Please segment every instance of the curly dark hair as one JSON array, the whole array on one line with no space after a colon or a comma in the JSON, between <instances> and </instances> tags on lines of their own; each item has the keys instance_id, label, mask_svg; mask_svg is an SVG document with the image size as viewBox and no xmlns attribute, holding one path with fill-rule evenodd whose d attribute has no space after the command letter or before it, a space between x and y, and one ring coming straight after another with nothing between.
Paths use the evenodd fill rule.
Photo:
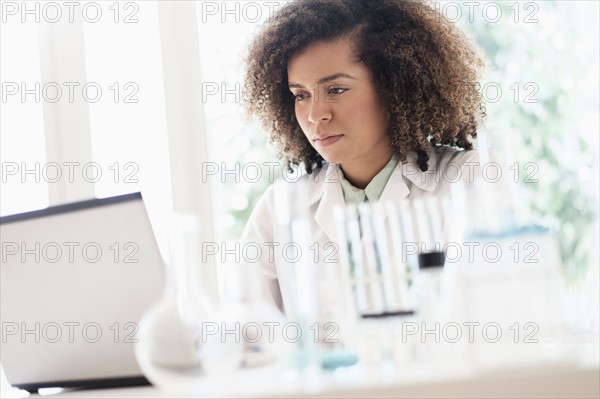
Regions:
<instances>
[{"instance_id":1,"label":"curly dark hair","mask_svg":"<svg viewBox=\"0 0 600 399\"><path fill-rule=\"evenodd\" d=\"M477 85L479 74L487 65L478 48L459 30L423 1L418 0L295 0L285 5L266 23L250 45L246 61L245 91L250 100L246 106L248 113L256 115L264 127L271 131L270 141L287 161L287 166L303 164L308 173L322 167L324 160L305 137L296 118L294 97L288 88L287 65L292 57L313 43L347 37L351 39L357 59L367 67L371 74L387 119L392 149L405 162L408 152L415 151L420 169L426 172L428 159L427 150L438 144L471 150L478 124L485 118L485 110Z\"/></svg>"}]
</instances>

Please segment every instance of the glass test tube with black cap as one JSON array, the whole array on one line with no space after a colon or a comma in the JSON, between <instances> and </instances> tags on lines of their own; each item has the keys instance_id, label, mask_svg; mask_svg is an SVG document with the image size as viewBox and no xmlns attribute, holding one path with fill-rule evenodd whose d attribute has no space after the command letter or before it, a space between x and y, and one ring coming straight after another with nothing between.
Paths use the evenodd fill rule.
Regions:
<instances>
[{"instance_id":1,"label":"glass test tube with black cap","mask_svg":"<svg viewBox=\"0 0 600 399\"><path fill-rule=\"evenodd\" d=\"M417 226L419 242L419 251L418 258L419 270L416 282L416 287L418 302L418 311L422 319L427 320L434 320L438 318L438 312L440 305L440 299L442 276L443 269L445 262L445 254L442 248L442 233L439 208L435 199L431 198L413 200L414 216Z\"/></svg>"}]
</instances>

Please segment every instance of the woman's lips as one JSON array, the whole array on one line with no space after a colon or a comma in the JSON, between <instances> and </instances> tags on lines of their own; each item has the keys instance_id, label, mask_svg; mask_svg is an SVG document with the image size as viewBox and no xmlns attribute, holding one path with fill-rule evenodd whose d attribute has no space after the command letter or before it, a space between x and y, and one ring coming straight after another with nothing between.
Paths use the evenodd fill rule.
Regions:
<instances>
[{"instance_id":1,"label":"woman's lips","mask_svg":"<svg viewBox=\"0 0 600 399\"><path fill-rule=\"evenodd\" d=\"M320 138L315 139L315 143L323 147L328 146L333 144L343 137L343 135L339 134L341 135L335 135L329 136L325 138L319 139Z\"/></svg>"}]
</instances>

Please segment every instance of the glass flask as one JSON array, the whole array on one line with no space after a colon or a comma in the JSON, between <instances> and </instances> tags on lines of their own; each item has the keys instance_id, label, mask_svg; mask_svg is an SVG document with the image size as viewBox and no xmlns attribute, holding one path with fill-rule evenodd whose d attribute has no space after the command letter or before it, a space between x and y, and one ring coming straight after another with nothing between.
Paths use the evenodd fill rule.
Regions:
<instances>
[{"instance_id":1,"label":"glass flask","mask_svg":"<svg viewBox=\"0 0 600 399\"><path fill-rule=\"evenodd\" d=\"M291 341L286 338L287 323L284 316L274 304L266 299L256 265L243 262L222 265L225 279L225 287L221 302L205 328L205 344L202 350L202 361L207 374L223 374L237 367L248 368L267 366L283 369L292 349Z\"/></svg>"},{"instance_id":2,"label":"glass flask","mask_svg":"<svg viewBox=\"0 0 600 399\"><path fill-rule=\"evenodd\" d=\"M208 300L203 296L200 284L200 267L198 246L200 241L198 218L191 215L176 215L173 219L169 237L169 260L166 264L166 286L162 298L146 312L140 323L138 339L135 349L137 361L146 378L155 386L165 391L182 393L190 392L203 374L200 359L200 353L202 346L202 324L207 318Z\"/></svg>"}]
</instances>

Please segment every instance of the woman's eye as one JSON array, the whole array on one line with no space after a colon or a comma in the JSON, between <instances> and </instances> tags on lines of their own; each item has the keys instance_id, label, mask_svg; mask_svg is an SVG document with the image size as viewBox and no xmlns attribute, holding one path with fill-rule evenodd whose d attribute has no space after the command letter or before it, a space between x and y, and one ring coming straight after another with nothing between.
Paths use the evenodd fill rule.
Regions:
<instances>
[{"instance_id":1,"label":"woman's eye","mask_svg":"<svg viewBox=\"0 0 600 399\"><path fill-rule=\"evenodd\" d=\"M295 101L301 101L306 98L306 94L302 92L298 92L300 93L296 93L294 96Z\"/></svg>"},{"instance_id":2,"label":"woman's eye","mask_svg":"<svg viewBox=\"0 0 600 399\"><path fill-rule=\"evenodd\" d=\"M346 88L334 87L333 87L328 90L329 94L335 94L337 95L342 94L348 90Z\"/></svg>"}]
</instances>

